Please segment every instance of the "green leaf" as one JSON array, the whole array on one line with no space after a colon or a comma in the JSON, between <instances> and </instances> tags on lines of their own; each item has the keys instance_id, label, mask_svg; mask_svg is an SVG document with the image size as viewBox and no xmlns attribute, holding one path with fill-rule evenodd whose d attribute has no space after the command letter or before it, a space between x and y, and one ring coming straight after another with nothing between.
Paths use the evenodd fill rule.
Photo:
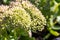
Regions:
<instances>
[{"instance_id":1,"label":"green leaf","mask_svg":"<svg viewBox=\"0 0 60 40\"><path fill-rule=\"evenodd\" d=\"M60 30L60 26L56 25L53 27L51 28L54 30Z\"/></svg>"},{"instance_id":2,"label":"green leaf","mask_svg":"<svg viewBox=\"0 0 60 40\"><path fill-rule=\"evenodd\" d=\"M50 33L55 36L59 36L60 35L57 31L51 30L50 29Z\"/></svg>"},{"instance_id":3,"label":"green leaf","mask_svg":"<svg viewBox=\"0 0 60 40\"><path fill-rule=\"evenodd\" d=\"M4 5L5 4L9 4L10 2L10 0L3 0Z\"/></svg>"},{"instance_id":4,"label":"green leaf","mask_svg":"<svg viewBox=\"0 0 60 40\"><path fill-rule=\"evenodd\" d=\"M60 0L54 0L58 3L60 3Z\"/></svg>"},{"instance_id":5,"label":"green leaf","mask_svg":"<svg viewBox=\"0 0 60 40\"><path fill-rule=\"evenodd\" d=\"M20 39L23 40L36 40L33 38L31 38L27 36L21 36Z\"/></svg>"}]
</instances>

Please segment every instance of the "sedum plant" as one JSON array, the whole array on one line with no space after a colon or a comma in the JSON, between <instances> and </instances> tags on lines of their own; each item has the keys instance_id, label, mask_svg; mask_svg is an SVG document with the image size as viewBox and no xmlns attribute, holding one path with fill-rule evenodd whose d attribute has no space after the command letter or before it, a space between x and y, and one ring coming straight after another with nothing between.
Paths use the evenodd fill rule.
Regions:
<instances>
[{"instance_id":1,"label":"sedum plant","mask_svg":"<svg viewBox=\"0 0 60 40\"><path fill-rule=\"evenodd\" d=\"M0 39L3 40L18 40L18 37L21 37L22 40L23 40L22 37L26 37L30 38L28 37L32 34L30 34L31 30L32 32L36 32L38 29L38 31L42 31L43 30L45 25L46 25L46 20L44 16L42 14L38 9L39 8L37 8L32 4L28 1L22 1L21 3L17 2L12 2L8 7L6 10L1 8L0 9L2 9L0 12L0 16L1 14L0 19L0 31L1 29L0 34ZM29 36L28 34L29 31ZM13 4L12 5L12 3L13 3ZM6 11L3 11L4 10ZM29 39L27 39L27 40L28 40Z\"/></svg>"}]
</instances>

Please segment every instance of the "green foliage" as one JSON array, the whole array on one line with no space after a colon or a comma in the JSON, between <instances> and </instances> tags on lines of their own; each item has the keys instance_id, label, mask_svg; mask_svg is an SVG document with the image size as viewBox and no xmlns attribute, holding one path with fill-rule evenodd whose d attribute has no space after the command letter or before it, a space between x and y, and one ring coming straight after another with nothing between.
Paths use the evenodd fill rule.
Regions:
<instances>
[{"instance_id":1,"label":"green foliage","mask_svg":"<svg viewBox=\"0 0 60 40\"><path fill-rule=\"evenodd\" d=\"M4 5L5 4L9 4L10 2L10 0L3 0Z\"/></svg>"},{"instance_id":2,"label":"green foliage","mask_svg":"<svg viewBox=\"0 0 60 40\"><path fill-rule=\"evenodd\" d=\"M35 40L34 38L29 38L28 36L24 37L26 36L21 36L21 40ZM23 39L23 38L24 38L25 39Z\"/></svg>"},{"instance_id":3,"label":"green foliage","mask_svg":"<svg viewBox=\"0 0 60 40\"><path fill-rule=\"evenodd\" d=\"M58 3L60 3L60 0L54 0Z\"/></svg>"}]
</instances>

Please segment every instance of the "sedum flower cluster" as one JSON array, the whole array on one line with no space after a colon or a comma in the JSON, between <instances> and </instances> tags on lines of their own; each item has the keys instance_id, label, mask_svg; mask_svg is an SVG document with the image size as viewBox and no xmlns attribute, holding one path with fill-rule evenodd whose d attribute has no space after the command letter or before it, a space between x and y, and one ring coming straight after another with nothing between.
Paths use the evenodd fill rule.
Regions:
<instances>
[{"instance_id":1,"label":"sedum flower cluster","mask_svg":"<svg viewBox=\"0 0 60 40\"><path fill-rule=\"evenodd\" d=\"M16 6L18 7L13 7L3 13L2 14L3 18L2 16L1 22L2 22L0 26L3 27L11 27L9 26L14 27L19 27L17 26L24 28L29 28L31 21L30 15L21 7Z\"/></svg>"},{"instance_id":2,"label":"sedum flower cluster","mask_svg":"<svg viewBox=\"0 0 60 40\"><path fill-rule=\"evenodd\" d=\"M30 14L31 18L31 22L32 22L30 26L33 32L36 32L36 30L41 31L44 29L44 25L46 25L46 19L45 18L39 10L32 4L28 1L22 1L22 5L25 10Z\"/></svg>"},{"instance_id":3,"label":"sedum flower cluster","mask_svg":"<svg viewBox=\"0 0 60 40\"><path fill-rule=\"evenodd\" d=\"M46 20L44 16L42 14L38 9L39 8L37 8L32 4L28 1L22 1L21 3L17 2L12 2L9 6L7 10L3 12L0 12L0 16L1 14L0 19L0 26L2 29L7 28L9 30L10 27L12 30L17 27L20 27L25 29L26 30L30 29L31 31L36 32L36 30L41 31L43 30L45 25L46 25Z\"/></svg>"},{"instance_id":4,"label":"sedum flower cluster","mask_svg":"<svg viewBox=\"0 0 60 40\"><path fill-rule=\"evenodd\" d=\"M4 9L0 11L3 11L3 12L0 12L0 38L1 38L1 40L10 40L11 37L10 36L12 36L12 38L14 38L14 40L17 40L19 35L20 36L20 35L26 35L27 32L24 34L24 31L23 30L25 30L28 31L29 28L30 28L30 24L31 24L31 18L30 15L26 12L26 10L24 10L25 9L19 6L12 6L12 7L10 6L10 8L6 9L6 11L3 11ZM20 30L19 28L21 28ZM21 30L22 28L23 30ZM15 37L17 37L16 39ZM19 32L19 33L16 33ZM18 35L16 36L16 35ZM23 31L23 32L22 31ZM28 34L27 34L28 35Z\"/></svg>"}]
</instances>

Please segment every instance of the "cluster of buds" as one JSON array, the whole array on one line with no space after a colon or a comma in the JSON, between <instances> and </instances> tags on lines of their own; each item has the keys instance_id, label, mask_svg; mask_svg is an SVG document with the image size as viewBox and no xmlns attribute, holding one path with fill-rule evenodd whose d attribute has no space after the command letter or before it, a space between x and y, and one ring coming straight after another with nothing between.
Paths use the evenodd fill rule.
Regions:
<instances>
[{"instance_id":1,"label":"cluster of buds","mask_svg":"<svg viewBox=\"0 0 60 40\"><path fill-rule=\"evenodd\" d=\"M30 26L33 32L36 32L36 30L41 31L43 30L45 25L46 25L46 20L44 16L42 14L38 9L39 8L37 8L32 4L28 1L22 1L22 5L25 10L30 14L32 23L31 24Z\"/></svg>"}]
</instances>

